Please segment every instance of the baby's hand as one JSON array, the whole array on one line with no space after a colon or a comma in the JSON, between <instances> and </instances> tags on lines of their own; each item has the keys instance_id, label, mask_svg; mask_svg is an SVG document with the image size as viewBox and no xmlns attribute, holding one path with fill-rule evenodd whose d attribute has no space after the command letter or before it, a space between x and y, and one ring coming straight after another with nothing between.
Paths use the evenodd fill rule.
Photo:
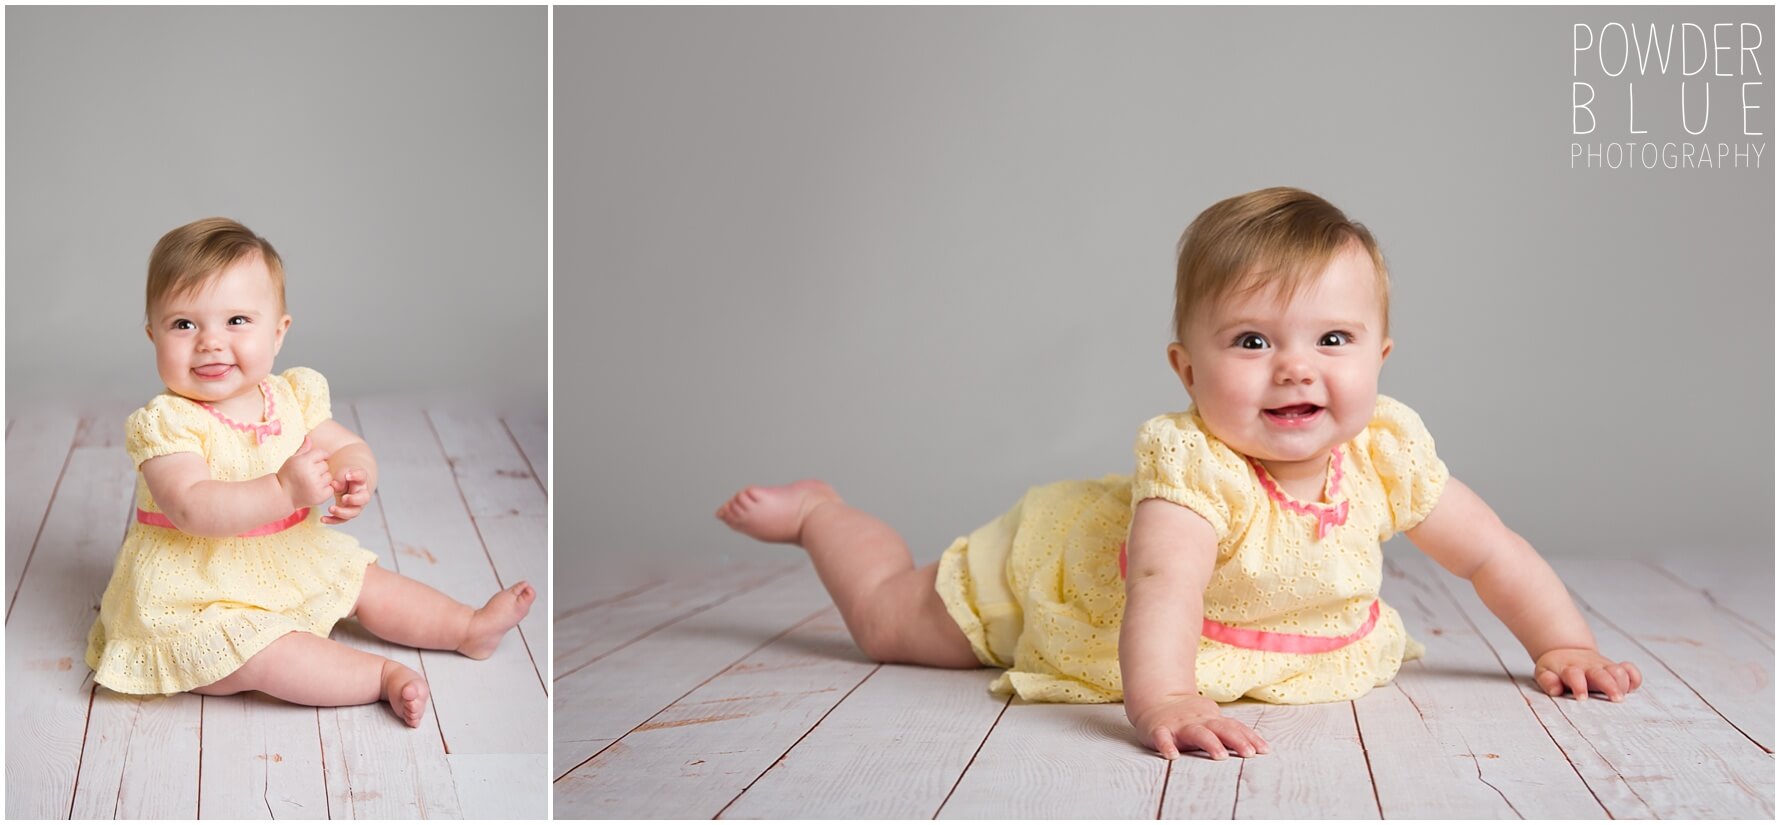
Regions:
<instances>
[{"instance_id":1,"label":"baby's hand","mask_svg":"<svg viewBox=\"0 0 1780 825\"><path fill-rule=\"evenodd\" d=\"M1642 677L1636 666L1628 662L1613 663L1593 649L1557 648L1546 652L1536 660L1535 680L1544 691L1553 696L1561 696L1567 686L1578 700L1586 700L1591 689L1602 691L1612 701L1618 702L1641 685Z\"/></svg>"},{"instance_id":2,"label":"baby's hand","mask_svg":"<svg viewBox=\"0 0 1780 825\"><path fill-rule=\"evenodd\" d=\"M1166 702L1144 711L1132 722L1142 738L1165 758L1171 760L1180 757L1180 745L1194 746L1203 750L1214 760L1224 760L1228 754L1226 746L1244 758L1271 751L1269 747L1252 729L1238 721L1223 716L1215 702L1201 696L1188 696Z\"/></svg>"},{"instance_id":3,"label":"baby's hand","mask_svg":"<svg viewBox=\"0 0 1780 825\"><path fill-rule=\"evenodd\" d=\"M301 446L278 470L276 476L281 488L290 498L293 510L314 505L324 500L334 492L333 482L327 463L329 453L313 449L311 440L306 437Z\"/></svg>"},{"instance_id":4,"label":"baby's hand","mask_svg":"<svg viewBox=\"0 0 1780 825\"><path fill-rule=\"evenodd\" d=\"M371 495L365 470L359 467L346 467L332 485L335 497L335 503L329 510L328 515L321 518L321 523L332 524L343 523L359 515L370 500Z\"/></svg>"}]
</instances>

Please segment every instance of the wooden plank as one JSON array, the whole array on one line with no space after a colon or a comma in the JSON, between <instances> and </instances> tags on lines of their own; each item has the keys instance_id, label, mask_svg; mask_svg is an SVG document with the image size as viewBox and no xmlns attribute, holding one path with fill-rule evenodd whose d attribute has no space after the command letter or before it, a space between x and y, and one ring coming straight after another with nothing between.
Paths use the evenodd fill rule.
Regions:
<instances>
[{"instance_id":1,"label":"wooden plank","mask_svg":"<svg viewBox=\"0 0 1780 825\"><path fill-rule=\"evenodd\" d=\"M1200 751L1190 751L1181 758L1170 762L1160 810L1160 819L1234 819L1241 777L1248 760L1234 757L1219 761L1209 759ZM1221 713L1258 731L1265 740L1268 735L1264 722L1268 714L1289 713L1284 707L1249 699L1241 699L1235 702L1220 704ZM1253 757L1259 759L1269 758L1270 754Z\"/></svg>"},{"instance_id":2,"label":"wooden plank","mask_svg":"<svg viewBox=\"0 0 1780 825\"><path fill-rule=\"evenodd\" d=\"M548 819L549 781L545 754L535 754L452 754L448 756L456 781L465 819L501 821L517 819Z\"/></svg>"},{"instance_id":3,"label":"wooden plank","mask_svg":"<svg viewBox=\"0 0 1780 825\"><path fill-rule=\"evenodd\" d=\"M478 607L501 588L488 554L465 508L450 467L423 413L415 403L386 399L355 404L364 439L376 450L380 472L378 495L400 573L430 585L460 602ZM546 748L548 704L542 681L522 641L510 638L486 661L476 661L452 652L421 652L441 732L449 753L540 753ZM490 708L501 708L499 717L490 716Z\"/></svg>"},{"instance_id":4,"label":"wooden plank","mask_svg":"<svg viewBox=\"0 0 1780 825\"><path fill-rule=\"evenodd\" d=\"M1768 647L1772 651L1775 634L1775 597L1773 560L1769 559L1757 564L1745 564L1738 561L1707 557L1645 563L1668 576L1680 586L1695 588L1715 607L1763 634Z\"/></svg>"},{"instance_id":5,"label":"wooden plank","mask_svg":"<svg viewBox=\"0 0 1780 825\"><path fill-rule=\"evenodd\" d=\"M477 518L496 515L531 515L541 517L547 515L546 498L526 459L502 422L491 414L462 409L433 406L425 412L455 476L471 515Z\"/></svg>"},{"instance_id":6,"label":"wooden plank","mask_svg":"<svg viewBox=\"0 0 1780 825\"><path fill-rule=\"evenodd\" d=\"M431 709L420 727L412 730L399 721L383 701L363 706L319 709L318 716L328 792L328 808L333 818L371 819L462 818L462 812L453 773L438 726L436 709ZM366 508L359 517L337 528L355 537L362 546L378 555L381 567L396 570L379 501ZM423 673L425 669L417 651L375 639L353 620L340 622L330 638L390 659ZM335 411L342 424L357 430L359 426L351 406L336 401Z\"/></svg>"},{"instance_id":7,"label":"wooden plank","mask_svg":"<svg viewBox=\"0 0 1780 825\"><path fill-rule=\"evenodd\" d=\"M1138 743L1121 705L1033 704L1016 701L1007 707L937 815L945 819L1107 818L1116 819L1156 818L1169 763Z\"/></svg>"},{"instance_id":8,"label":"wooden plank","mask_svg":"<svg viewBox=\"0 0 1780 825\"><path fill-rule=\"evenodd\" d=\"M463 818L455 781L433 714L418 728L409 728L396 718L385 702L357 706L319 709L323 758L327 777L328 809L334 819L368 819ZM417 670L421 669L417 652L376 639L354 622L345 622L334 631L333 639L402 663Z\"/></svg>"},{"instance_id":9,"label":"wooden plank","mask_svg":"<svg viewBox=\"0 0 1780 825\"><path fill-rule=\"evenodd\" d=\"M531 582L538 596L530 612L518 627L518 631L502 643L503 648L510 647L526 655L542 691L548 692L549 661L547 651L550 608L548 592L547 521L543 516L503 516L477 518L478 532L501 572L499 581L503 588L521 581ZM543 754L548 739L540 733L535 752Z\"/></svg>"},{"instance_id":10,"label":"wooden plank","mask_svg":"<svg viewBox=\"0 0 1780 825\"><path fill-rule=\"evenodd\" d=\"M888 664L876 670L778 762L722 812L722 818L928 818L938 811L1008 704L1008 699L987 693L994 671L938 669Z\"/></svg>"},{"instance_id":11,"label":"wooden plank","mask_svg":"<svg viewBox=\"0 0 1780 825\"><path fill-rule=\"evenodd\" d=\"M209 819L252 819L327 818L329 807L323 766L318 712L316 708L290 704L256 691L224 697L202 697L201 760L199 797L202 817Z\"/></svg>"},{"instance_id":12,"label":"wooden plank","mask_svg":"<svg viewBox=\"0 0 1780 825\"><path fill-rule=\"evenodd\" d=\"M1773 818L1774 758L1727 723L1658 660L1635 658L1646 680L1642 688L1622 703L1549 697L1533 681L1533 662L1505 626L1490 613L1470 587L1442 580L1443 587L1509 670L1526 701L1612 818L1672 819L1681 818ZM1619 658L1636 657L1638 646L1591 611L1584 611L1604 653Z\"/></svg>"},{"instance_id":13,"label":"wooden plank","mask_svg":"<svg viewBox=\"0 0 1780 825\"><path fill-rule=\"evenodd\" d=\"M858 652L837 611L829 608L725 670L556 783L555 813L559 817L710 819L715 817L878 667Z\"/></svg>"},{"instance_id":14,"label":"wooden plank","mask_svg":"<svg viewBox=\"0 0 1780 825\"><path fill-rule=\"evenodd\" d=\"M591 577L576 581L564 580L559 577L553 579L554 598L553 607L555 612L553 625L560 625L564 620L586 611L635 596L646 590L666 583L669 577L633 569L628 575ZM559 634L561 629L553 626L553 631Z\"/></svg>"},{"instance_id":15,"label":"wooden plank","mask_svg":"<svg viewBox=\"0 0 1780 825\"><path fill-rule=\"evenodd\" d=\"M136 474L122 446L121 418L102 413L83 424L76 436L63 481L50 507L37 544L41 551L23 580L6 633L6 739L8 753L30 757L7 759L6 814L8 819L67 818L78 780L91 700L91 672L84 663L87 636L121 541Z\"/></svg>"},{"instance_id":16,"label":"wooden plank","mask_svg":"<svg viewBox=\"0 0 1780 825\"><path fill-rule=\"evenodd\" d=\"M1293 706L1288 711L1268 711L1258 720L1263 727L1258 731L1271 747L1272 753L1242 762L1235 816L1241 819L1373 819L1381 817L1351 701Z\"/></svg>"},{"instance_id":17,"label":"wooden plank","mask_svg":"<svg viewBox=\"0 0 1780 825\"><path fill-rule=\"evenodd\" d=\"M435 407L427 413L482 541L493 564L500 588L522 581L532 582L539 596L529 615L520 623L520 643L525 646L541 685L548 667L545 645L550 615L547 544L547 500L503 423L490 414Z\"/></svg>"},{"instance_id":18,"label":"wooden plank","mask_svg":"<svg viewBox=\"0 0 1780 825\"><path fill-rule=\"evenodd\" d=\"M542 411L509 413L502 416L502 421L519 447L540 487L547 493L549 486L549 476L548 424L546 416Z\"/></svg>"},{"instance_id":19,"label":"wooden plank","mask_svg":"<svg viewBox=\"0 0 1780 825\"><path fill-rule=\"evenodd\" d=\"M555 660L555 679L560 680L621 647L695 613L703 611L796 570L810 567L806 557L788 563L782 557L772 560L750 560L720 568L705 576L680 576L667 585L637 589L616 600L596 602L579 611L559 616L554 626Z\"/></svg>"},{"instance_id":20,"label":"wooden plank","mask_svg":"<svg viewBox=\"0 0 1780 825\"><path fill-rule=\"evenodd\" d=\"M127 696L98 687L92 706L87 742L71 816L76 819L191 819L199 817L199 757L202 698L194 693L165 696Z\"/></svg>"},{"instance_id":21,"label":"wooden plank","mask_svg":"<svg viewBox=\"0 0 1780 825\"><path fill-rule=\"evenodd\" d=\"M807 566L703 612L695 613L607 656L596 664L557 681L555 695L553 773L559 778L737 661L831 604L812 568Z\"/></svg>"},{"instance_id":22,"label":"wooden plank","mask_svg":"<svg viewBox=\"0 0 1780 825\"><path fill-rule=\"evenodd\" d=\"M6 503L5 562L7 612L9 616L17 594L19 584L47 516L50 503L68 461L79 418L71 413L46 410L22 416L7 432L5 469Z\"/></svg>"},{"instance_id":23,"label":"wooden plank","mask_svg":"<svg viewBox=\"0 0 1780 825\"><path fill-rule=\"evenodd\" d=\"M1708 705L1770 754L1774 751L1774 717L1773 648L1758 633L1720 611L1697 590L1674 586L1673 580L1646 563L1618 560L1559 558L1550 562L1575 595L1604 620L1635 640L1638 645L1665 664ZM1618 658L1633 659L1632 649Z\"/></svg>"},{"instance_id":24,"label":"wooden plank","mask_svg":"<svg viewBox=\"0 0 1780 825\"><path fill-rule=\"evenodd\" d=\"M1427 645L1426 657L1406 663L1394 682L1355 701L1381 808L1386 818L1513 818L1558 819L1604 818L1607 814L1536 717L1494 651L1448 597L1441 583L1468 588L1469 583L1452 576L1419 552L1387 555L1384 597L1400 614L1412 636Z\"/></svg>"}]
</instances>

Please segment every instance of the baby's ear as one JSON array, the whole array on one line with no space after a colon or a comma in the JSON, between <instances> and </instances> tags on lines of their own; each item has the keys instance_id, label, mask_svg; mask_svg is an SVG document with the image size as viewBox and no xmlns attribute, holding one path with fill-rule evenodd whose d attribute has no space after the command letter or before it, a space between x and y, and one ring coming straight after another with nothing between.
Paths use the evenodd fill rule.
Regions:
<instances>
[{"instance_id":1,"label":"baby's ear","mask_svg":"<svg viewBox=\"0 0 1780 825\"><path fill-rule=\"evenodd\" d=\"M1381 354L1381 362L1388 358L1393 348L1394 344L1394 340L1388 337L1384 341Z\"/></svg>"},{"instance_id":2,"label":"baby's ear","mask_svg":"<svg viewBox=\"0 0 1780 825\"><path fill-rule=\"evenodd\" d=\"M154 341L153 329L152 324L145 324L144 328L145 334L152 344Z\"/></svg>"},{"instance_id":3,"label":"baby's ear","mask_svg":"<svg viewBox=\"0 0 1780 825\"><path fill-rule=\"evenodd\" d=\"M292 322L291 315L285 314L280 319L277 330L275 334L274 349L275 356L281 349L284 336Z\"/></svg>"},{"instance_id":4,"label":"baby's ear","mask_svg":"<svg viewBox=\"0 0 1780 825\"><path fill-rule=\"evenodd\" d=\"M1168 347L1168 357L1171 369L1178 377L1184 389L1190 393L1194 382L1192 370L1188 353L1185 347L1178 342L1171 342Z\"/></svg>"}]
</instances>

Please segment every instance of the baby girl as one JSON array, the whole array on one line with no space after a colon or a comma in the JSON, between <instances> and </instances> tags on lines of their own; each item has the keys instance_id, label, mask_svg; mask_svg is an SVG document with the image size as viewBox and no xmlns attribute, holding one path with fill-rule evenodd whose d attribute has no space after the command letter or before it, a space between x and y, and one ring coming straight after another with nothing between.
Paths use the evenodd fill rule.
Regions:
<instances>
[{"instance_id":1,"label":"baby girl","mask_svg":"<svg viewBox=\"0 0 1780 825\"><path fill-rule=\"evenodd\" d=\"M1206 210L1187 229L1179 246L1170 365L1193 403L1186 411L1152 418L1137 433L1135 474L1032 488L1007 514L954 542L937 563L916 569L899 534L817 481L744 489L716 512L728 526L762 541L797 543L807 551L857 644L873 660L937 666L1005 668L991 689L1030 701L1122 702L1139 736L1170 760L1190 746L1218 759L1269 752L1267 743L1246 725L1221 715L1218 704L1244 696L1287 704L1351 700L1391 680L1403 662L1423 653L1392 608L1380 601L1382 541L1399 532L1452 573L1464 577L1532 655L1538 685L1551 695L1600 693L1617 702L1642 683L1637 667L1601 656L1589 629L1550 566L1470 489L1449 475L1419 417L1408 406L1378 393L1378 378L1390 351L1387 270L1371 232L1316 195L1291 188L1270 188L1227 199Z\"/></svg>"},{"instance_id":2,"label":"baby girl","mask_svg":"<svg viewBox=\"0 0 1780 825\"><path fill-rule=\"evenodd\" d=\"M146 329L166 391L127 418L126 447L138 470L136 509L92 629L86 659L98 683L120 693L227 695L254 689L303 706L345 706L386 700L402 722L417 727L430 699L424 677L399 663L328 639L329 630L342 617L354 617L371 633L400 644L487 658L532 606L536 591L524 581L494 595L481 609L470 608L419 582L378 567L377 557L346 534L326 527L358 517L377 490L378 468L369 445L331 417L328 384L316 371L297 367L273 376L273 362L292 320L285 310L282 261L269 243L235 221L215 217L176 228L161 238L149 259Z\"/></svg>"}]
</instances>

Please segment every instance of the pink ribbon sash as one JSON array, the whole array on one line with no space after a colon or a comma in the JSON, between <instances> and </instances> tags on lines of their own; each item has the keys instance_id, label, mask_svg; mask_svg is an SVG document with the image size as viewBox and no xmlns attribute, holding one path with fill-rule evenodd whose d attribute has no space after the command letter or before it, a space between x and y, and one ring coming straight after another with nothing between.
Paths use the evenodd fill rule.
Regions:
<instances>
[{"instance_id":1,"label":"pink ribbon sash","mask_svg":"<svg viewBox=\"0 0 1780 825\"><path fill-rule=\"evenodd\" d=\"M1368 635L1375 626L1380 613L1380 603L1376 598L1370 606L1368 618L1356 632L1338 637L1326 637L1263 631L1232 627L1208 619L1204 620L1202 634L1206 638L1236 647L1275 652L1308 654L1330 652L1341 648Z\"/></svg>"},{"instance_id":2,"label":"pink ribbon sash","mask_svg":"<svg viewBox=\"0 0 1780 825\"><path fill-rule=\"evenodd\" d=\"M1375 598L1370 607L1368 618L1357 630L1344 636L1330 637L1273 632L1234 627L1206 618L1202 624L1202 636L1227 645L1262 651L1305 654L1330 652L1341 648L1368 635L1374 628L1380 614L1380 601ZM1118 560L1121 579L1126 578L1128 561L1125 544L1121 544Z\"/></svg>"},{"instance_id":3,"label":"pink ribbon sash","mask_svg":"<svg viewBox=\"0 0 1780 825\"><path fill-rule=\"evenodd\" d=\"M282 519L262 525L239 535L238 537L255 537L274 534L288 529L303 521L309 513L309 508L301 508ZM171 529L178 529L170 519L162 513L148 511L138 508L136 514L136 519L139 523Z\"/></svg>"}]
</instances>

